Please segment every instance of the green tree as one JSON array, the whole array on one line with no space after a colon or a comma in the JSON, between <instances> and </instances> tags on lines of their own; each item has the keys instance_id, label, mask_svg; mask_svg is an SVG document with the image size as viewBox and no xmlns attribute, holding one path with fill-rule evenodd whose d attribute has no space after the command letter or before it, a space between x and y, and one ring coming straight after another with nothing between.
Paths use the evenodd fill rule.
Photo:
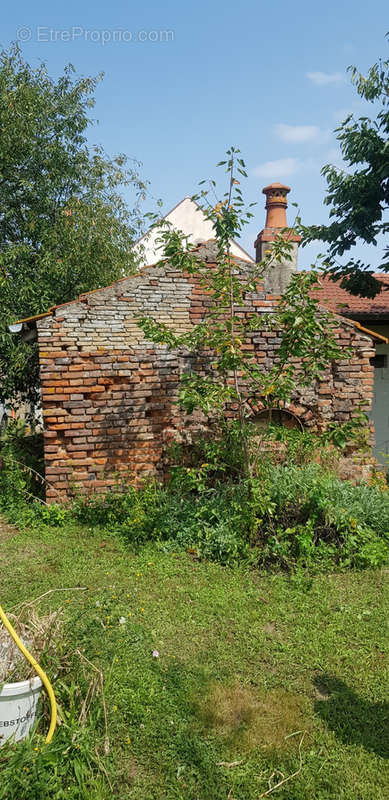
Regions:
<instances>
[{"instance_id":1,"label":"green tree","mask_svg":"<svg viewBox=\"0 0 389 800\"><path fill-rule=\"evenodd\" d=\"M288 238L288 231L282 231L265 255L264 260L248 271L240 271L231 252L232 241L240 235L242 228L252 216L251 207L245 208L237 175L246 176L245 165L236 148L229 148L226 160L217 165L225 167L228 174L228 188L221 201L214 204L210 201L216 185L214 181L195 198L213 224L217 249L216 266L212 268L200 259L195 247L176 231L164 230L160 236L165 245L165 255L174 268L197 276L205 294L213 299L204 319L183 334L147 316L137 319L147 339L176 350L182 348L188 353L195 354L206 369L207 375L194 371L185 373L181 380L180 403L188 414L198 409L207 417L213 417L215 437L218 423L222 439L231 434L231 442L237 443L243 473L250 481L253 476L253 461L250 449L250 427L248 423L248 402L254 400L271 409L289 401L298 388L309 385L323 374L330 361L346 355L337 344L335 332L336 323L332 315L318 310L318 301L311 297L311 289L317 282L317 275L314 271L295 274L275 311L267 314L243 313L246 293L262 291L259 284L265 272L290 255L292 245ZM277 357L268 369L257 360L255 349L246 346L255 333L264 330L273 331L280 339ZM228 411L235 412L229 422Z\"/></svg>"},{"instance_id":2,"label":"green tree","mask_svg":"<svg viewBox=\"0 0 389 800\"><path fill-rule=\"evenodd\" d=\"M316 225L301 228L304 243L319 240L329 244L325 260L325 265L334 279L341 279L341 285L353 294L373 298L381 289L381 284L375 280L371 269L358 258L351 257L346 261L338 261L360 242L375 246L378 242L378 237L387 235L389 228L388 214L389 202L389 145L388 141L389 125L389 61L380 60L370 68L365 78L354 66L349 67L351 78L359 96L373 105L376 112L375 117L362 116L357 119L350 114L335 131L346 167L341 169L329 165L323 166L322 173L326 178L328 187L324 203L330 207L330 225ZM389 247L385 242L380 267L385 272L389 272Z\"/></svg>"},{"instance_id":3,"label":"green tree","mask_svg":"<svg viewBox=\"0 0 389 800\"><path fill-rule=\"evenodd\" d=\"M0 306L0 397L13 401L20 397L32 400L37 398L38 376L37 350L9 333L8 323L44 312L52 305L71 300L81 293L107 284L134 271L134 256L130 248L142 225L141 202L145 197L146 187L139 174L139 164L120 155L111 161L99 146L89 147L86 136L91 122L89 115L94 103L93 94L99 78L75 78L73 66L68 66L59 80L52 80L44 64L35 69L23 61L20 50L15 46L0 55ZM134 197L130 208L123 198L123 189Z\"/></svg>"}]
</instances>

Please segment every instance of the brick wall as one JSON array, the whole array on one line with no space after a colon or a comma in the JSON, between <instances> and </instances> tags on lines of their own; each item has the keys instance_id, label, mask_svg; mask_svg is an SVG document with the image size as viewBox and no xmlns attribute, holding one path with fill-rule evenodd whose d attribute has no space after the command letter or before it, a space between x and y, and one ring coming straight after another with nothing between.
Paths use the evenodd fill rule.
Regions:
<instances>
[{"instance_id":1,"label":"brick wall","mask_svg":"<svg viewBox=\"0 0 389 800\"><path fill-rule=\"evenodd\" d=\"M137 314L150 314L155 318L183 331L202 318L210 302L194 278L172 270L168 265L153 267L104 289L81 296L77 301L57 307L47 316L37 321L43 404L46 477L53 488L48 488L48 500L64 499L76 485L86 491L104 491L120 477L135 483L147 474L162 476L165 446L180 434L187 423L175 403L181 373L189 366L186 353L171 353L164 347L145 342L135 319ZM373 340L348 321L339 320L338 336L345 346L352 345L353 357L330 366L323 380L296 396L289 407L306 425L323 427L329 421L343 422L350 418L360 402L369 411L373 392L373 369L368 361L374 353ZM275 356L279 342L277 332L266 331L252 334L246 345L254 350L258 361L267 367ZM247 296L242 314L265 313L273 307L277 299L259 292ZM212 263L212 252L204 247L200 256ZM249 265L240 261L241 270L247 269ZM204 361L198 368L208 368Z\"/></svg>"}]
</instances>

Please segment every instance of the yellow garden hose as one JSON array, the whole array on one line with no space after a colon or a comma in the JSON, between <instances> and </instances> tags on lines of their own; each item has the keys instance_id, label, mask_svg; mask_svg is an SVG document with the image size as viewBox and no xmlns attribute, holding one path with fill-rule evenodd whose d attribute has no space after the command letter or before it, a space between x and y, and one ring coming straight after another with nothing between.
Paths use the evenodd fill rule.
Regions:
<instances>
[{"instance_id":1,"label":"yellow garden hose","mask_svg":"<svg viewBox=\"0 0 389 800\"><path fill-rule=\"evenodd\" d=\"M49 698L51 716L49 729L46 738L46 743L50 742L53 736L55 730L57 719L57 707L54 692L51 684L46 674L42 669L33 656L31 655L22 642L8 619L0 604L0 619L8 631L20 651L32 666L40 678L45 688Z\"/></svg>"}]
</instances>

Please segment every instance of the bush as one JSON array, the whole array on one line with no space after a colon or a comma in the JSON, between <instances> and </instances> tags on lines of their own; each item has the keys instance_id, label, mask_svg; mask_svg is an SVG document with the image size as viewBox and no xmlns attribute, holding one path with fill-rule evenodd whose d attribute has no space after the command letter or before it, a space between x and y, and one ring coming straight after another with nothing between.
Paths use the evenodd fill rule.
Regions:
<instances>
[{"instance_id":1,"label":"bush","mask_svg":"<svg viewBox=\"0 0 389 800\"><path fill-rule=\"evenodd\" d=\"M70 513L69 509L58 504L47 505L44 499L45 478L44 473L43 438L42 433L31 433L24 422L16 420L10 422L7 428L0 437L0 509L16 524L27 526L42 522L52 526L61 526L69 519Z\"/></svg>"},{"instance_id":2,"label":"bush","mask_svg":"<svg viewBox=\"0 0 389 800\"><path fill-rule=\"evenodd\" d=\"M25 423L17 420L12 420L0 437L0 490L3 503L13 503L19 499L28 497L33 499L37 497L42 498L43 494L44 478L43 439L42 434L30 432Z\"/></svg>"},{"instance_id":3,"label":"bush","mask_svg":"<svg viewBox=\"0 0 389 800\"><path fill-rule=\"evenodd\" d=\"M124 493L112 493L104 497L79 498L72 510L81 522L106 527L120 534L132 545L141 545L150 540L157 540L165 547L189 549L201 558L217 560L226 565L246 557L264 567L279 566L289 569L299 565L322 568L337 565L344 567L375 567L389 562L389 493L368 485L355 486L324 472L317 464L282 466L269 463L250 491L246 482L229 483L220 481L211 487L206 486L205 465L196 472L193 468L176 469L172 480L166 488L153 482L139 490L131 489Z\"/></svg>"},{"instance_id":4,"label":"bush","mask_svg":"<svg viewBox=\"0 0 389 800\"><path fill-rule=\"evenodd\" d=\"M326 564L330 562L346 566L378 566L389 561L389 493L377 487L362 484L355 486L347 481L342 481L330 473L325 474L319 465L309 464L299 467L292 465L288 467L268 465L266 479L271 501L274 505L274 514L265 518L258 531L258 542L261 546L260 559L262 563L282 563L286 565L303 561L306 565L313 562Z\"/></svg>"},{"instance_id":5,"label":"bush","mask_svg":"<svg viewBox=\"0 0 389 800\"><path fill-rule=\"evenodd\" d=\"M249 546L245 531L247 527L247 517L242 500L237 500L237 488L221 484L218 488L202 492L190 491L185 492L173 486L166 487L150 482L140 489L131 488L124 493L112 492L104 496L95 495L89 498L78 498L73 505L73 513L80 522L102 526L120 534L130 545L139 546L150 540L157 540L166 547L192 549L200 558L215 559L227 565L247 554Z\"/></svg>"},{"instance_id":6,"label":"bush","mask_svg":"<svg viewBox=\"0 0 389 800\"><path fill-rule=\"evenodd\" d=\"M338 478L321 465L308 461L315 443L312 434L293 431L280 437L288 443L288 462L275 463L270 451L261 457L254 480L243 479L233 468L234 447L225 448L225 458L221 459L218 441L204 441L183 453L183 465L179 465L177 454L166 486L150 481L141 488L122 487L105 495L78 496L67 508L57 505L48 506L33 501L25 471L12 458L0 475L0 506L16 524L63 525L71 518L88 525L101 527L121 537L132 547L139 547L152 539L165 549L187 549L197 558L213 559L227 565L245 559L264 567L292 569L301 566L318 569L379 566L389 562L389 493L384 485L355 485ZM14 452L8 442L6 452Z\"/></svg>"}]
</instances>

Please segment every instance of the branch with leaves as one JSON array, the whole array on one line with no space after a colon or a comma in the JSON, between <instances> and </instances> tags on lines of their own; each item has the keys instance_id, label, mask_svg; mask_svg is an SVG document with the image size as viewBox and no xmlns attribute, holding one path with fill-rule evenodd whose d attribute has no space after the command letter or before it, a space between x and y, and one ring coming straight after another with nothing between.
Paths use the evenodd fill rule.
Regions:
<instances>
[{"instance_id":1,"label":"branch with leaves","mask_svg":"<svg viewBox=\"0 0 389 800\"><path fill-rule=\"evenodd\" d=\"M336 340L336 323L331 314L318 310L318 300L311 296L311 291L317 282L317 272L295 274L281 300L269 314L247 312L248 296L264 292L261 282L266 272L291 256L292 245L288 229L283 230L266 252L264 259L255 265L242 267L232 254L232 244L252 216L251 205L246 209L237 175L246 176L245 165L238 149L229 148L226 160L219 162L228 175L228 187L221 200L212 205L210 198L217 184L213 181L194 198L213 225L216 248L214 265L200 259L199 250L177 231L164 229L160 238L165 247L165 256L174 269L195 276L210 304L202 321L182 333L148 316L138 317L138 322L147 340L166 346L171 350L182 350L189 356L193 353L202 366L201 370L186 371L181 380L180 403L188 415L197 409L216 420L225 422L231 411L238 422L245 474L250 476L251 471L247 432L248 402L254 398L258 404L268 407L288 402L296 391L320 378L332 360L346 356ZM265 329L274 332L280 341L273 364L267 368L258 360L252 338Z\"/></svg>"},{"instance_id":2,"label":"branch with leaves","mask_svg":"<svg viewBox=\"0 0 389 800\"><path fill-rule=\"evenodd\" d=\"M389 59L377 61L369 70L366 76L362 75L355 66L350 66L348 70L358 95L372 105L375 110L375 116L370 117L366 115L357 118L350 113L335 131L344 163L341 168L328 164L323 167L322 172L327 182L327 195L324 201L330 208L330 221L328 225L299 226L305 244L314 241L321 241L329 244L324 258L327 269L334 279L341 279L341 286L355 295L373 298L381 291L382 285L375 277L369 264L350 254L359 243L375 247L383 246L379 270L389 273L389 249L386 239L389 229L388 215L389 203Z\"/></svg>"}]
</instances>

